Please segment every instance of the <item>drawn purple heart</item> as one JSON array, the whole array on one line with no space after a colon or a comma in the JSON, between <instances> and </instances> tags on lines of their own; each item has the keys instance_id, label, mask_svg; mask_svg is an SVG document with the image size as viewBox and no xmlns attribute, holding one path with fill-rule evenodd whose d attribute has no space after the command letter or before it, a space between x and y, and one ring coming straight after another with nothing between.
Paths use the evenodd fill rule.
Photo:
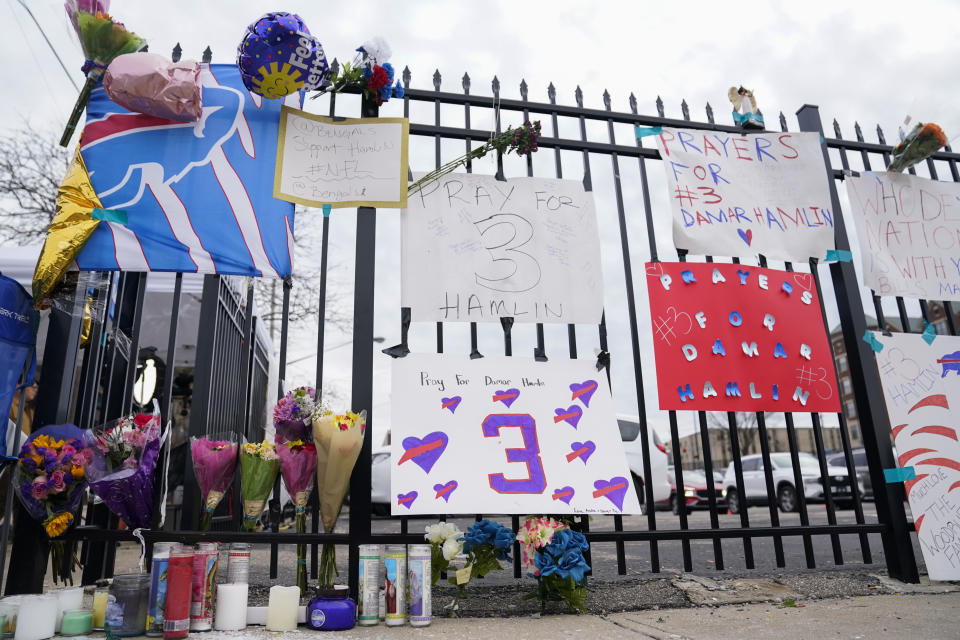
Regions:
<instances>
[{"instance_id":1,"label":"drawn purple heart","mask_svg":"<svg viewBox=\"0 0 960 640\"><path fill-rule=\"evenodd\" d=\"M627 489L630 487L629 481L625 477L617 476L607 480L598 480L594 482L595 491L593 493L593 498L605 497L613 503L620 512L623 508L623 504Z\"/></svg>"},{"instance_id":2,"label":"drawn purple heart","mask_svg":"<svg viewBox=\"0 0 960 640\"><path fill-rule=\"evenodd\" d=\"M583 414L582 409L577 405L572 405L566 408L559 408L555 409L554 424L565 421L576 429Z\"/></svg>"},{"instance_id":3,"label":"drawn purple heart","mask_svg":"<svg viewBox=\"0 0 960 640\"><path fill-rule=\"evenodd\" d=\"M413 502L417 499L418 495L418 491L409 491L411 492L397 494L398 505L404 506L409 510L412 506Z\"/></svg>"},{"instance_id":4,"label":"drawn purple heart","mask_svg":"<svg viewBox=\"0 0 960 640\"><path fill-rule=\"evenodd\" d=\"M401 442L405 451L398 463L398 466L409 460L421 467L428 474L448 445L448 436L444 432L436 431L428 434L422 438L408 437Z\"/></svg>"},{"instance_id":5,"label":"drawn purple heart","mask_svg":"<svg viewBox=\"0 0 960 640\"><path fill-rule=\"evenodd\" d=\"M560 500L564 502L569 505L571 501L575 494L575 490L569 486L565 486L554 490L552 498L555 500Z\"/></svg>"},{"instance_id":6,"label":"drawn purple heart","mask_svg":"<svg viewBox=\"0 0 960 640\"><path fill-rule=\"evenodd\" d=\"M458 483L455 479L443 484L434 484L433 489L437 492L436 499L442 498L445 502L449 502L449 499L452 494L458 487Z\"/></svg>"},{"instance_id":7,"label":"drawn purple heart","mask_svg":"<svg viewBox=\"0 0 960 640\"><path fill-rule=\"evenodd\" d=\"M441 408L449 409L452 414L454 413L461 402L463 397L459 396L445 397L441 398Z\"/></svg>"},{"instance_id":8,"label":"drawn purple heart","mask_svg":"<svg viewBox=\"0 0 960 640\"><path fill-rule=\"evenodd\" d=\"M493 401L500 401L508 408L516 401L519 396L520 392L517 388L511 388L506 390L497 390L493 396Z\"/></svg>"},{"instance_id":9,"label":"drawn purple heart","mask_svg":"<svg viewBox=\"0 0 960 640\"><path fill-rule=\"evenodd\" d=\"M578 399L587 407L589 407L589 403L598 386L597 380L587 380L581 383L571 383L569 387L572 393L571 401Z\"/></svg>"},{"instance_id":10,"label":"drawn purple heart","mask_svg":"<svg viewBox=\"0 0 960 640\"><path fill-rule=\"evenodd\" d=\"M587 460L596 451L596 446L594 442L589 440L584 442L573 442L571 445L571 452L566 457L568 462L572 462L574 459L579 458L586 464Z\"/></svg>"}]
</instances>

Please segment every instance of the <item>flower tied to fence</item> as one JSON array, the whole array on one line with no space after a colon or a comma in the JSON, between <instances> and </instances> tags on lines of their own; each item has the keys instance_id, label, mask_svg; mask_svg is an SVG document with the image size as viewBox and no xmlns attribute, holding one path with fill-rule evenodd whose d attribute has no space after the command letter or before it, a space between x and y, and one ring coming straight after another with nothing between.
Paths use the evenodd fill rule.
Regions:
<instances>
[{"instance_id":1,"label":"flower tied to fence","mask_svg":"<svg viewBox=\"0 0 960 640\"><path fill-rule=\"evenodd\" d=\"M586 573L591 570L583 555L590 547L583 533L572 530L564 523L548 518L530 518L523 525L517 537L527 561L532 550L533 569L532 575L537 578L538 588L534 593L528 594L525 598L539 598L542 607L549 601L565 601L572 610L585 611L584 604L586 596Z\"/></svg>"},{"instance_id":2,"label":"flower tied to fence","mask_svg":"<svg viewBox=\"0 0 960 640\"><path fill-rule=\"evenodd\" d=\"M210 529L213 514L233 480L237 457L237 443L227 440L211 440L203 437L191 439L191 452L195 473L200 490L203 508L201 513L200 530L205 531Z\"/></svg>"},{"instance_id":3,"label":"flower tied to fence","mask_svg":"<svg viewBox=\"0 0 960 640\"><path fill-rule=\"evenodd\" d=\"M252 531L256 527L257 521L272 490L280 467L279 458L274 444L265 440L259 443L244 442L240 457L241 475L241 497L244 508L244 516L242 526L243 531Z\"/></svg>"}]
</instances>

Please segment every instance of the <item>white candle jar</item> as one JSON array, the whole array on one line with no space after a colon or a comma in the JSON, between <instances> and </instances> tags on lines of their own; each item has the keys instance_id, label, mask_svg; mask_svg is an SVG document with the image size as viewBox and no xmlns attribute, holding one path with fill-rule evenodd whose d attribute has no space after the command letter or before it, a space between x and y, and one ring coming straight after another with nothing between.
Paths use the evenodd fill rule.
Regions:
<instances>
[{"instance_id":1,"label":"white candle jar","mask_svg":"<svg viewBox=\"0 0 960 640\"><path fill-rule=\"evenodd\" d=\"M51 637L55 634L57 605L58 599L55 594L35 595L24 595L19 608L17 619L17 625L14 637L15 640L44 640Z\"/></svg>"},{"instance_id":2,"label":"white candle jar","mask_svg":"<svg viewBox=\"0 0 960 640\"><path fill-rule=\"evenodd\" d=\"M247 624L248 585L243 583L225 584L218 585L215 612L214 628L219 631L238 631L244 629Z\"/></svg>"}]
</instances>

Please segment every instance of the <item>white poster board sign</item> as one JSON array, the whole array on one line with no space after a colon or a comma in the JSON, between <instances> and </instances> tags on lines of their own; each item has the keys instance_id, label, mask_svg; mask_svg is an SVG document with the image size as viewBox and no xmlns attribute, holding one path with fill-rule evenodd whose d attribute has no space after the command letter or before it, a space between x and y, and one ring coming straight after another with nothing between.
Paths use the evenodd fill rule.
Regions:
<instances>
[{"instance_id":1,"label":"white poster board sign","mask_svg":"<svg viewBox=\"0 0 960 640\"><path fill-rule=\"evenodd\" d=\"M553 360L542 362L523 358L489 357L473 360L466 356L438 354L412 354L393 361L391 477L392 511L394 515L472 513L522 514L543 513L566 514L640 514L640 507L624 451L607 383L592 360Z\"/></svg>"},{"instance_id":2,"label":"white poster board sign","mask_svg":"<svg viewBox=\"0 0 960 640\"><path fill-rule=\"evenodd\" d=\"M818 133L774 133L742 134L664 127L656 139L666 172L672 210L675 247L697 254L752 258L758 255L789 261L805 262L810 258L824 258L827 250L835 248L834 215L820 141Z\"/></svg>"},{"instance_id":3,"label":"white poster board sign","mask_svg":"<svg viewBox=\"0 0 960 640\"><path fill-rule=\"evenodd\" d=\"M274 187L274 198L316 207L329 203L333 208L363 206L401 208L406 206L408 167L408 144L409 122L406 118L370 118L350 119L325 117L283 106L281 114Z\"/></svg>"},{"instance_id":4,"label":"white poster board sign","mask_svg":"<svg viewBox=\"0 0 960 640\"><path fill-rule=\"evenodd\" d=\"M876 355L899 468L912 467L916 477L904 483L928 574L933 580L960 580L960 443L957 438L960 434L960 338L937 336L929 346L919 334L895 334L889 337L874 334L885 347Z\"/></svg>"},{"instance_id":5,"label":"white poster board sign","mask_svg":"<svg viewBox=\"0 0 960 640\"><path fill-rule=\"evenodd\" d=\"M498 322L501 317L513 317L516 322L599 323L603 308L603 283L597 222L592 193L585 191L580 181L534 178L514 178L501 182L492 176L469 174L448 174L410 196L407 209L402 212L402 305L410 307L413 321L455 321Z\"/></svg>"},{"instance_id":6,"label":"white poster board sign","mask_svg":"<svg viewBox=\"0 0 960 640\"><path fill-rule=\"evenodd\" d=\"M931 180L907 174L880 172L866 172L858 177L848 176L844 179L861 251L862 271L865 284L880 295L960 301L960 183Z\"/></svg>"}]
</instances>

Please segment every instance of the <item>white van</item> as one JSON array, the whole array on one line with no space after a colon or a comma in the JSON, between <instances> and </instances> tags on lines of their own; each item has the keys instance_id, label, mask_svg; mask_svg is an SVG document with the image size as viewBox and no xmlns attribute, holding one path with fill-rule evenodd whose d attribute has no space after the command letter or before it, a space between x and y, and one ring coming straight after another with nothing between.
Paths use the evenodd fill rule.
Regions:
<instances>
[{"instance_id":1,"label":"white van","mask_svg":"<svg viewBox=\"0 0 960 640\"><path fill-rule=\"evenodd\" d=\"M644 469L642 443L639 437L641 427L638 417L620 414L617 418L623 444L640 503L645 507ZM650 482L653 494L654 502L668 501L671 490L667 472L668 458L665 447L654 429L648 426L650 463L652 477Z\"/></svg>"}]
</instances>

